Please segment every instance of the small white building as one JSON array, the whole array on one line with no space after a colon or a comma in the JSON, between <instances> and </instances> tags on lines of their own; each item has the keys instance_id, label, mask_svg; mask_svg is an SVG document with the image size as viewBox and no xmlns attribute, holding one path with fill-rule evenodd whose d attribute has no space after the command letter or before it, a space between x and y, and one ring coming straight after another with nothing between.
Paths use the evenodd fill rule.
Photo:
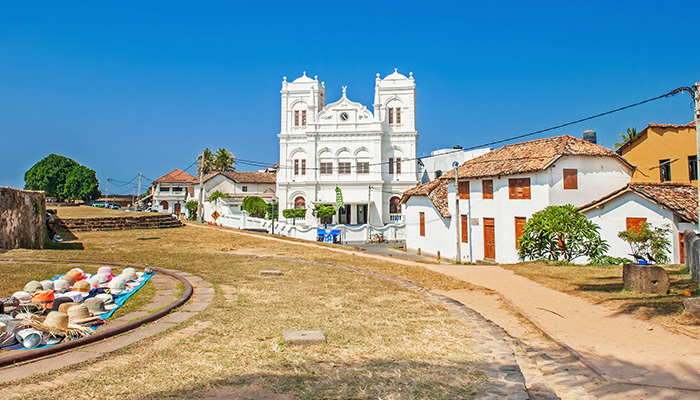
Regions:
<instances>
[{"instance_id":1,"label":"small white building","mask_svg":"<svg viewBox=\"0 0 700 400\"><path fill-rule=\"evenodd\" d=\"M406 191L402 199L405 209L407 247L414 251L420 248L423 253L435 255L439 252L442 258L456 259L459 245L460 261L492 260L501 263L518 263L517 241L527 220L535 213L551 205L571 204L579 206L605 195L629 182L633 168L621 157L607 148L569 136L559 136L508 145L467 161L458 168L460 189L459 214L456 210L455 169L437 179Z\"/></svg>"},{"instance_id":2,"label":"small white building","mask_svg":"<svg viewBox=\"0 0 700 400\"><path fill-rule=\"evenodd\" d=\"M608 254L614 257L624 257L631 259L631 249L628 243L618 237L618 233L644 222L651 223L655 228L668 224L671 229L669 240L673 244L669 257L672 263L684 263L683 240L682 234L685 229L692 229L697 230L698 210L698 195L697 188L687 184L671 183L630 183L621 188L579 208L586 217L601 227L601 237L606 240L610 248Z\"/></svg>"},{"instance_id":3,"label":"small white building","mask_svg":"<svg viewBox=\"0 0 700 400\"><path fill-rule=\"evenodd\" d=\"M284 77L281 92L280 165L277 180L277 192L281 210L292 208L312 208L316 205L336 205L336 187L341 189L344 205L333 219L333 223L349 225L364 224L381 225L402 220L399 202L404 191L418 184L416 150L418 134L416 130L415 83L412 74L407 77L395 71L384 78L376 77L373 110L348 98L344 86L342 98L326 106L325 84L304 75L289 83ZM315 224L315 218L307 211L307 224Z\"/></svg>"},{"instance_id":4,"label":"small white building","mask_svg":"<svg viewBox=\"0 0 700 400\"><path fill-rule=\"evenodd\" d=\"M151 189L152 201L151 208L160 212L169 213L178 216L186 212L184 206L187 200L189 190L190 194L197 178L179 169L174 169L173 171L153 181Z\"/></svg>"},{"instance_id":5,"label":"small white building","mask_svg":"<svg viewBox=\"0 0 700 400\"><path fill-rule=\"evenodd\" d=\"M204 189L204 201L206 203L214 192L219 191L229 197L219 199L228 210L228 214L239 214L241 211L240 207L243 200L247 197L255 196L261 198L267 202L271 202L276 192L276 172L255 172L233 171L228 171L224 172L217 172L204 175L203 179ZM192 195L189 199L199 201L199 182L197 181L193 188Z\"/></svg>"},{"instance_id":6,"label":"small white building","mask_svg":"<svg viewBox=\"0 0 700 400\"><path fill-rule=\"evenodd\" d=\"M425 183L438 178L447 172L453 169L453 163L457 161L460 165L469 160L487 153L493 149L489 148L477 149L468 151L457 147L451 149L441 149L432 151L430 156L421 158L420 168L419 172L420 182Z\"/></svg>"}]
</instances>

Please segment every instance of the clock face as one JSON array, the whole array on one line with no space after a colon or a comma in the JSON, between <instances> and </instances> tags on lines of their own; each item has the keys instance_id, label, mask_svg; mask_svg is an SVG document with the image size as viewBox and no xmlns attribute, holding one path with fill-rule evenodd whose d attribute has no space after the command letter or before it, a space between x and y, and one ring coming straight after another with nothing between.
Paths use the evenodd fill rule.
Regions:
<instances>
[{"instance_id":1,"label":"clock face","mask_svg":"<svg viewBox=\"0 0 700 400\"><path fill-rule=\"evenodd\" d=\"M343 121L347 121L349 116L347 112L342 112L340 115L340 119Z\"/></svg>"}]
</instances>

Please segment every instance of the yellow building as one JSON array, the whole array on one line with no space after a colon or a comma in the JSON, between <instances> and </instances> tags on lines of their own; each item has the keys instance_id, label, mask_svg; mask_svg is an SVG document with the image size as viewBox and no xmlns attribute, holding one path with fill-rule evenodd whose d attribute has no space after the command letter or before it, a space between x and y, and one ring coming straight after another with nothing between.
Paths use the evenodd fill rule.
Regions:
<instances>
[{"instance_id":1,"label":"yellow building","mask_svg":"<svg viewBox=\"0 0 700 400\"><path fill-rule=\"evenodd\" d=\"M660 124L650 124L630 141L617 150L619 154L635 167L631 182L664 182L689 183L697 187L698 183L696 132L695 122L684 125Z\"/></svg>"}]
</instances>

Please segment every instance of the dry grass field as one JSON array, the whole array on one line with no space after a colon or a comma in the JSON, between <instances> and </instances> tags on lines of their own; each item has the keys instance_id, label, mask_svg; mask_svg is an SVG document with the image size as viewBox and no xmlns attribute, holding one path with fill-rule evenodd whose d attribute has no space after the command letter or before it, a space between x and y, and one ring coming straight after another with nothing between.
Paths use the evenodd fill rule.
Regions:
<instances>
[{"instance_id":1,"label":"dry grass field","mask_svg":"<svg viewBox=\"0 0 700 400\"><path fill-rule=\"evenodd\" d=\"M153 213L141 212L131 212L123 210L124 209L115 210L89 206L85 205L75 206L53 206L49 204L46 209L52 209L56 210L59 217L64 219L77 218L97 218L135 216L140 216L153 215Z\"/></svg>"},{"instance_id":2,"label":"dry grass field","mask_svg":"<svg viewBox=\"0 0 700 400\"><path fill-rule=\"evenodd\" d=\"M677 327L700 338L700 319L683 312L682 300L684 291L690 291L694 296L699 294L697 286L694 286L686 267L681 265L663 266L668 271L671 284L669 293L665 295L653 294L645 294L625 289L622 284L622 266L559 266L536 262L525 263L501 265L520 275L556 290L585 298L597 304L602 304L614 309L633 314L642 319L669 327Z\"/></svg>"},{"instance_id":3,"label":"dry grass field","mask_svg":"<svg viewBox=\"0 0 700 400\"><path fill-rule=\"evenodd\" d=\"M450 399L475 397L484 378L480 372L480 362L464 324L420 295L393 282L347 270L298 261L247 256L252 253L268 256L321 261L404 277L429 288L469 288L468 284L424 269L304 247L294 242L275 243L252 237L193 227L172 229L95 232L77 232L77 240L83 244L84 250L12 250L0 256L115 261L172 268L193 273L213 283L217 295L209 309L172 329L90 363L0 386L0 397L16 392L16 397L30 399L67 397L79 399L106 398L158 399L162 398L319 399ZM292 346L282 341L283 330L321 330L327 337L326 345ZM262 269L281 269L285 274L280 277L261 277L257 272ZM0 265L0 276L14 274L5 262Z\"/></svg>"}]
</instances>

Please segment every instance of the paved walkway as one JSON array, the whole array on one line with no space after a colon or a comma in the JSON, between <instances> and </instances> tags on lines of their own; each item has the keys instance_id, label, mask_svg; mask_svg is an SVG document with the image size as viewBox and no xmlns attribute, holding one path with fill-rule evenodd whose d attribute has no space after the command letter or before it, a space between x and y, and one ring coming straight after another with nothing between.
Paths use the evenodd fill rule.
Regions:
<instances>
[{"instance_id":1,"label":"paved walkway","mask_svg":"<svg viewBox=\"0 0 700 400\"><path fill-rule=\"evenodd\" d=\"M29 361L12 366L0 368L0 383L26 378L36 373L45 373L97 358L164 331L192 317L209 306L214 296L214 290L211 284L192 274L174 270L166 270L176 273L189 281L194 289L193 295L189 301L177 311L172 312L166 317L123 334L75 349L37 360ZM157 274L150 278L156 288L156 293L151 302L145 305L138 310L115 319L102 326L98 330L113 328L144 316L170 304L177 299L177 291L175 287L178 281L165 275Z\"/></svg>"}]
</instances>

